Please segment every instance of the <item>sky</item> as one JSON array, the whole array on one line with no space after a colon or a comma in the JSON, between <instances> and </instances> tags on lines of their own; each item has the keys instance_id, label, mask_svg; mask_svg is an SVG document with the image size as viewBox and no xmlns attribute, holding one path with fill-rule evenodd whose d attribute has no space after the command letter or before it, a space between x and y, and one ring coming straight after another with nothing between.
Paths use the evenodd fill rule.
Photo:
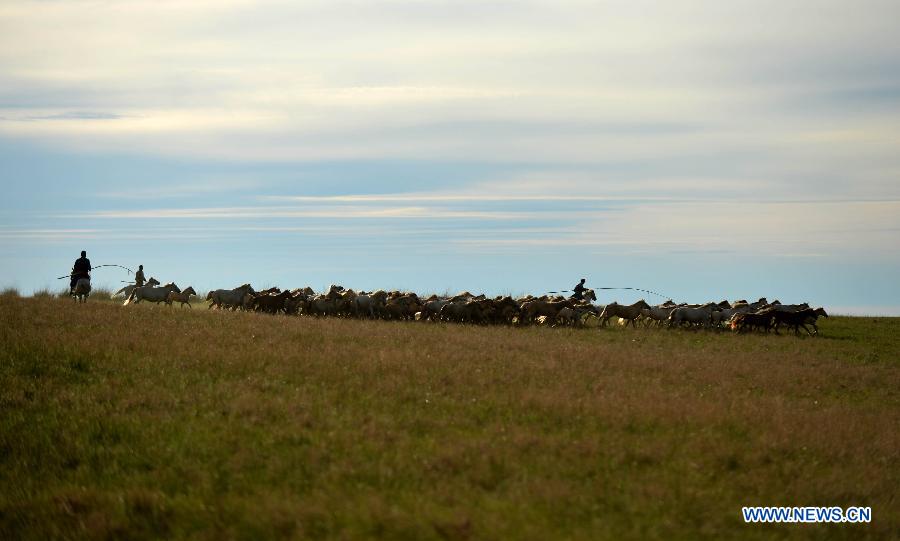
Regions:
<instances>
[{"instance_id":1,"label":"sky","mask_svg":"<svg viewBox=\"0 0 900 541\"><path fill-rule=\"evenodd\" d=\"M103 1L5 0L0 8L0 282L24 292L57 287L82 249L97 264L144 265L147 275L202 290L240 285L325 288L332 282L359 289L538 294L570 288L583 276L591 287L642 287L665 296L622 290L603 290L598 301L757 299L805 302L841 313L900 315L900 59L900 3L893 1L508 1L428 0L371 1L129 0ZM113 266L94 271L94 286L118 286L129 274Z\"/></svg>"}]
</instances>

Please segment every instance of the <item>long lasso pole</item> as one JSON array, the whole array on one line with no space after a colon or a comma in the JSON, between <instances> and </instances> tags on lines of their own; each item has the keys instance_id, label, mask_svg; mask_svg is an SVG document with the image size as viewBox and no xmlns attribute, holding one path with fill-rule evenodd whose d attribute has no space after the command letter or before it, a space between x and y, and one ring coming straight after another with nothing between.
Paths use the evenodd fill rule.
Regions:
<instances>
[{"instance_id":1,"label":"long lasso pole","mask_svg":"<svg viewBox=\"0 0 900 541\"><path fill-rule=\"evenodd\" d=\"M629 287L593 287L589 289L600 290L631 290L644 292L662 297L667 299L671 299L671 297L657 292L641 288ZM571 290L563 290L559 291L549 291L548 294L553 294L571 292Z\"/></svg>"},{"instance_id":2,"label":"long lasso pole","mask_svg":"<svg viewBox=\"0 0 900 541\"><path fill-rule=\"evenodd\" d=\"M113 264L104 264L100 265L92 266L92 270L104 267L118 267L123 269L127 271L132 274L134 274L133 270L127 267L121 265ZM74 275L72 273L56 278L59 279L69 278Z\"/></svg>"}]
</instances>

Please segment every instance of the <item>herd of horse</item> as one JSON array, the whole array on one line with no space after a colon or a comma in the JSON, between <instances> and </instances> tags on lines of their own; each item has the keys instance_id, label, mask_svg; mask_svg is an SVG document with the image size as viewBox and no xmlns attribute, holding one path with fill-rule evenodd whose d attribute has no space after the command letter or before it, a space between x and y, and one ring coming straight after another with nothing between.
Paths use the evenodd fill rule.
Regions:
<instances>
[{"instance_id":1,"label":"herd of horse","mask_svg":"<svg viewBox=\"0 0 900 541\"><path fill-rule=\"evenodd\" d=\"M772 330L777 334L780 327L784 326L799 334L801 327L809 336L818 334L817 322L819 317L829 317L823 307L812 309L808 303L796 304L783 304L779 301L768 302L764 297L752 303L745 300L731 302L724 300L717 303L711 302L700 305L694 304L676 304L670 301L656 306L651 306L642 300L630 305L624 306L614 302L605 306L599 318L601 325L605 325L610 318L617 317L620 324L636 326L640 321L646 326L669 327L684 327L714 329L718 330L728 328L739 333L758 331L766 333Z\"/></svg>"},{"instance_id":2,"label":"herd of horse","mask_svg":"<svg viewBox=\"0 0 900 541\"><path fill-rule=\"evenodd\" d=\"M595 292L587 288L581 299L559 296L490 297L465 292L452 296L420 296L413 292L389 291L356 291L333 284L326 293L317 293L310 287L288 290L272 288L256 292L249 283L232 289L218 289L209 291L206 297L209 309L238 310L275 314L396 320L439 321L476 324L535 325L581 327L605 327L614 322L619 325L670 328L713 329L730 329L738 333L779 331L784 326L798 334L802 328L810 336L818 333L817 319L828 315L823 308L812 309L807 303L790 305L762 298L754 302L744 300L697 304L667 302L653 306L642 300L626 306L615 302L597 306ZM197 293L191 286L183 290L173 283L163 285L152 277L145 286L126 286L112 295L125 295L125 305L150 302L191 307L191 298Z\"/></svg>"}]
</instances>

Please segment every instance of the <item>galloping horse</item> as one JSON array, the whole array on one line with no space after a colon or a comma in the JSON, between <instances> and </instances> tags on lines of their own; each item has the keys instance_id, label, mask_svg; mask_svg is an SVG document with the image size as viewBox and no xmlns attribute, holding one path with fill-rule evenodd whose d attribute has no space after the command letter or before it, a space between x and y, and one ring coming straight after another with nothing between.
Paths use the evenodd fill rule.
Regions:
<instances>
[{"instance_id":1,"label":"galloping horse","mask_svg":"<svg viewBox=\"0 0 900 541\"><path fill-rule=\"evenodd\" d=\"M544 316L548 317L551 321L555 320L560 310L567 307L572 308L573 300L551 301L537 300L527 301L521 305L519 316L519 324L522 325L533 322L537 317Z\"/></svg>"},{"instance_id":2,"label":"galloping horse","mask_svg":"<svg viewBox=\"0 0 900 541\"><path fill-rule=\"evenodd\" d=\"M600 316L600 326L606 326L610 318L617 316L625 320L636 329L635 321L641 314L642 309L648 309L651 307L642 299L631 305L621 305L616 302L607 305Z\"/></svg>"},{"instance_id":3,"label":"galloping horse","mask_svg":"<svg viewBox=\"0 0 900 541\"><path fill-rule=\"evenodd\" d=\"M169 292L174 291L180 293L181 289L174 283L170 283L160 287L144 286L135 288L123 305L136 304L144 300L157 303L165 302Z\"/></svg>"},{"instance_id":4,"label":"galloping horse","mask_svg":"<svg viewBox=\"0 0 900 541\"><path fill-rule=\"evenodd\" d=\"M698 307L679 307L673 310L668 319L668 327L680 326L686 323L690 326L697 325L707 329L710 324L713 311L717 306L715 303L708 303Z\"/></svg>"},{"instance_id":5,"label":"galloping horse","mask_svg":"<svg viewBox=\"0 0 900 541\"><path fill-rule=\"evenodd\" d=\"M74 289L73 288L72 296L75 301L84 303L89 295L91 290L90 278L81 278L76 281Z\"/></svg>"},{"instance_id":6,"label":"galloping horse","mask_svg":"<svg viewBox=\"0 0 900 541\"><path fill-rule=\"evenodd\" d=\"M641 310L646 322L646 326L648 326L655 322L658 327L662 325L667 320L671 313L677 306L672 305L660 305L656 306L652 306L648 309Z\"/></svg>"},{"instance_id":7,"label":"galloping horse","mask_svg":"<svg viewBox=\"0 0 900 541\"><path fill-rule=\"evenodd\" d=\"M172 306L174 302L180 302L180 307L183 307L186 303L191 309L190 298L192 295L196 295L196 291L190 286L180 292L170 291L166 297L165 304L169 306Z\"/></svg>"},{"instance_id":8,"label":"galloping horse","mask_svg":"<svg viewBox=\"0 0 900 541\"><path fill-rule=\"evenodd\" d=\"M133 290L137 287L136 284L131 284L123 287L111 295L110 298L113 299L120 295L122 295L126 298L130 297ZM151 277L145 285L150 286L160 285L160 282L153 277Z\"/></svg>"},{"instance_id":9,"label":"galloping horse","mask_svg":"<svg viewBox=\"0 0 900 541\"><path fill-rule=\"evenodd\" d=\"M596 295L593 289L586 289L582 294L582 300L589 302L592 301L596 301L597 299Z\"/></svg>"}]
</instances>

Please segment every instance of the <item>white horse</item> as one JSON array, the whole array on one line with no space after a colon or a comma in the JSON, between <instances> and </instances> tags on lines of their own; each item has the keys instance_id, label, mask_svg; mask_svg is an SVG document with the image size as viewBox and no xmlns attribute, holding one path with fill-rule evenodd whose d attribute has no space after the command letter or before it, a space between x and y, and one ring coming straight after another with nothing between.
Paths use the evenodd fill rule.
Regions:
<instances>
[{"instance_id":1,"label":"white horse","mask_svg":"<svg viewBox=\"0 0 900 541\"><path fill-rule=\"evenodd\" d=\"M663 322L667 320L671 313L676 307L671 305L658 305L648 308L642 309L641 314L646 320L648 325L655 321L657 326L661 326Z\"/></svg>"},{"instance_id":2,"label":"white horse","mask_svg":"<svg viewBox=\"0 0 900 541\"><path fill-rule=\"evenodd\" d=\"M181 290L175 283L170 283L160 287L144 286L135 288L132 293L122 305L136 304L144 300L157 303L165 302L170 291L181 292Z\"/></svg>"},{"instance_id":3,"label":"white horse","mask_svg":"<svg viewBox=\"0 0 900 541\"><path fill-rule=\"evenodd\" d=\"M136 284L131 284L123 287L119 290L112 294L111 294L110 298L113 299L121 295L126 298L130 297L133 290L137 287ZM160 285L160 282L153 277L151 277L145 285L150 286Z\"/></svg>"},{"instance_id":4,"label":"white horse","mask_svg":"<svg viewBox=\"0 0 900 541\"><path fill-rule=\"evenodd\" d=\"M77 302L81 302L84 303L89 295L91 290L90 278L79 278L76 282L72 295L73 299Z\"/></svg>"},{"instance_id":5,"label":"white horse","mask_svg":"<svg viewBox=\"0 0 900 541\"><path fill-rule=\"evenodd\" d=\"M207 309L215 307L236 309L243 306L244 298L248 293L256 293L249 284L243 284L237 288L230 290L220 289L208 292L206 300L211 301Z\"/></svg>"},{"instance_id":6,"label":"white horse","mask_svg":"<svg viewBox=\"0 0 900 541\"><path fill-rule=\"evenodd\" d=\"M354 300L354 308L357 316L362 314L374 320L376 314L377 300L373 297L367 294L359 294ZM431 313L423 308L423 318L425 318ZM435 313L439 313L441 307L438 307Z\"/></svg>"},{"instance_id":7,"label":"white horse","mask_svg":"<svg viewBox=\"0 0 900 541\"><path fill-rule=\"evenodd\" d=\"M696 324L705 328L709 327L712 314L717 305L713 303L708 303L699 307L678 307L673 310L668 319L670 328L673 326L679 326L683 323Z\"/></svg>"},{"instance_id":8,"label":"white horse","mask_svg":"<svg viewBox=\"0 0 900 541\"><path fill-rule=\"evenodd\" d=\"M734 307L718 311L713 311L711 315L711 322L713 326L720 326L731 320L736 314L752 312L750 305L746 304L742 304Z\"/></svg>"}]
</instances>

